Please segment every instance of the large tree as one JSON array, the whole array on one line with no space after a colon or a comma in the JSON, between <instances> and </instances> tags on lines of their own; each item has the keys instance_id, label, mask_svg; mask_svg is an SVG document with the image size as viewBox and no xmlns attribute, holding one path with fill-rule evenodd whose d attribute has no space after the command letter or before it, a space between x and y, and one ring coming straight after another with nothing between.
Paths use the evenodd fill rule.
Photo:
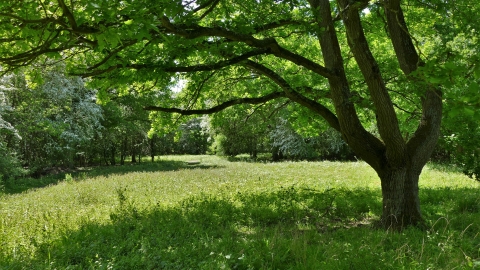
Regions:
<instances>
[{"instance_id":1,"label":"large tree","mask_svg":"<svg viewBox=\"0 0 480 270\"><path fill-rule=\"evenodd\" d=\"M409 8L405 11L402 0L382 0L374 3L367 0L261 0L125 0L121 1L101 0L20 0L0 2L0 60L7 69L24 66L47 57L66 61L70 73L92 78L92 85L99 89L100 99L110 94L123 95L135 88L142 95L151 95L150 103L144 105L147 110L185 115L214 113L230 106L243 103L260 104L276 99L287 99L303 106L341 133L344 139L357 155L375 169L381 180L383 199L383 213L381 220L385 228L401 229L406 226L423 224L418 193L419 175L430 156L438 139L442 115L442 90L440 84L427 80L428 64L420 50L429 43L428 39L417 39L413 29L427 33L436 19L449 16L458 9L473 10L469 3L449 9L454 1L408 1ZM415 129L405 136L398 115L408 111L418 120ZM376 134L367 131L362 122L370 114L376 122ZM187 82L182 95L175 92L179 82ZM402 101L410 104L412 110L398 105ZM417 21L407 23L408 17Z\"/></svg>"}]
</instances>

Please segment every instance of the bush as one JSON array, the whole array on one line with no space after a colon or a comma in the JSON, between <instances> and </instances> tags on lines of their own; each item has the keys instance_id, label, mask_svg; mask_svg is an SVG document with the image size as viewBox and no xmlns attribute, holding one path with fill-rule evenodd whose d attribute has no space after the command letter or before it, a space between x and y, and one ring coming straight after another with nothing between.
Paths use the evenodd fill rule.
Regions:
<instances>
[{"instance_id":1,"label":"bush","mask_svg":"<svg viewBox=\"0 0 480 270\"><path fill-rule=\"evenodd\" d=\"M226 145L226 136L222 134L217 134L213 139L213 141L209 148L208 152L207 153L221 156L226 155L224 148L224 145Z\"/></svg>"},{"instance_id":2,"label":"bush","mask_svg":"<svg viewBox=\"0 0 480 270\"><path fill-rule=\"evenodd\" d=\"M184 154L191 154L195 155L204 154L208 151L210 142L209 139L207 124L204 118L194 118L183 124L179 128L179 138L177 144L177 153Z\"/></svg>"},{"instance_id":3,"label":"bush","mask_svg":"<svg viewBox=\"0 0 480 270\"><path fill-rule=\"evenodd\" d=\"M467 117L463 118L458 118L455 125L450 121L445 121L443 132L444 136L441 136L434 157L436 161L448 162L457 166L462 169L463 173L470 177L480 181L480 146L480 127L477 122L477 121Z\"/></svg>"},{"instance_id":4,"label":"bush","mask_svg":"<svg viewBox=\"0 0 480 270\"><path fill-rule=\"evenodd\" d=\"M313 159L319 156L318 155L311 144L311 140L307 140L295 131L287 120L279 118L276 128L270 133L270 138L272 142L273 149L276 150L278 149L282 156L292 159Z\"/></svg>"},{"instance_id":5,"label":"bush","mask_svg":"<svg viewBox=\"0 0 480 270\"><path fill-rule=\"evenodd\" d=\"M0 184L3 180L4 184L5 184L17 177L21 176L26 174L26 170L23 169L19 160L16 155L11 153L4 145L4 144L0 142Z\"/></svg>"},{"instance_id":6,"label":"bush","mask_svg":"<svg viewBox=\"0 0 480 270\"><path fill-rule=\"evenodd\" d=\"M355 160L354 154L350 147L348 146L342 138L340 133L332 128L329 128L318 136L314 138L314 148L319 154L322 159L329 160Z\"/></svg>"}]
</instances>

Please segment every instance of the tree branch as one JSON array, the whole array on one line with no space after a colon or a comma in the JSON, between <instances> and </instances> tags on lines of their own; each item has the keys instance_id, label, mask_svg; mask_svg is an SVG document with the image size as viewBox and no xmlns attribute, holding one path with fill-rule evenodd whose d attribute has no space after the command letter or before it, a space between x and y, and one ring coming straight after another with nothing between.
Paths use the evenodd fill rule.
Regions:
<instances>
[{"instance_id":1,"label":"tree branch","mask_svg":"<svg viewBox=\"0 0 480 270\"><path fill-rule=\"evenodd\" d=\"M7 13L0 13L0 16L7 17L9 17L17 20L24 24L34 24L36 23L45 24L50 22L54 22L58 23L58 20L54 18L50 17L51 18L45 18L32 20L24 19L22 17L15 15Z\"/></svg>"},{"instance_id":2,"label":"tree branch","mask_svg":"<svg viewBox=\"0 0 480 270\"><path fill-rule=\"evenodd\" d=\"M287 98L304 106L323 117L328 123L332 127L338 131L340 131L339 123L337 118L329 109L313 100L306 97L297 92L279 75L272 70L262 65L249 60L244 63L244 65L261 74L269 78L281 88L285 93Z\"/></svg>"},{"instance_id":3,"label":"tree branch","mask_svg":"<svg viewBox=\"0 0 480 270\"><path fill-rule=\"evenodd\" d=\"M387 21L387 29L390 37L401 69L407 75L416 70L418 66L424 65L423 64L416 50L406 24L403 12L400 6L400 0L386 0L384 3L384 10Z\"/></svg>"},{"instance_id":4,"label":"tree branch","mask_svg":"<svg viewBox=\"0 0 480 270\"><path fill-rule=\"evenodd\" d=\"M65 16L70 24L71 29L66 29L74 33L79 34L89 34L96 33L100 32L100 30L92 27L88 27L82 26L83 25L78 26L73 14L70 10L66 5L64 1L65 0L57 0L59 5L62 10L63 14L62 16ZM64 24L65 28L69 28L65 26Z\"/></svg>"},{"instance_id":5,"label":"tree branch","mask_svg":"<svg viewBox=\"0 0 480 270\"><path fill-rule=\"evenodd\" d=\"M367 40L365 36L362 24L360 19L359 10L365 3L361 2L357 2L354 4L347 0L338 0L337 2L341 11L341 16L345 26L348 44L368 87L370 95L376 110L378 131L382 139L386 146L386 155L389 163L393 166L404 166L405 162L405 142L400 131L397 117L389 94L387 90L379 67L371 51Z\"/></svg>"},{"instance_id":6,"label":"tree branch","mask_svg":"<svg viewBox=\"0 0 480 270\"><path fill-rule=\"evenodd\" d=\"M197 101L200 95L201 91L203 87L207 82L209 80L215 75L215 71L211 72L213 73L207 75L203 80L201 80L198 87L195 87L194 92L191 99L187 102L187 106L185 107L189 108L194 105ZM195 84L197 83L195 80Z\"/></svg>"},{"instance_id":7,"label":"tree branch","mask_svg":"<svg viewBox=\"0 0 480 270\"><path fill-rule=\"evenodd\" d=\"M421 170L424 164L428 162L440 135L440 131L442 114L442 92L438 90L429 90L425 93L425 97L422 103L422 114L419 125L412 137L407 143L407 150L415 165L415 169Z\"/></svg>"},{"instance_id":8,"label":"tree branch","mask_svg":"<svg viewBox=\"0 0 480 270\"><path fill-rule=\"evenodd\" d=\"M325 64L327 68L336 72L337 76L334 78L329 78L330 90L332 94L332 99L340 124L342 136L348 145L369 164L376 170L381 169L385 163L384 152L385 154L385 147L381 141L365 129L360 121L353 102L351 100L351 96L350 86L344 70L344 63L334 23L331 12L332 10L330 0L308 0L317 23L318 31L317 33Z\"/></svg>"},{"instance_id":9,"label":"tree branch","mask_svg":"<svg viewBox=\"0 0 480 270\"><path fill-rule=\"evenodd\" d=\"M93 70L99 67L106 62L113 56L124 49L138 42L136 40L132 40L127 42L126 42L122 45L118 47L114 50L111 52L99 62L93 66L88 68L88 70Z\"/></svg>"},{"instance_id":10,"label":"tree branch","mask_svg":"<svg viewBox=\"0 0 480 270\"><path fill-rule=\"evenodd\" d=\"M284 92L274 92L265 96L256 98L244 98L234 99L223 103L214 107L207 109L194 109L188 110L177 108L169 108L154 106L148 106L144 107L145 110L152 111L158 111L170 113L178 113L182 115L191 115L208 114L212 114L223 110L229 107L240 104L258 104L266 102L277 98L281 98L286 96Z\"/></svg>"},{"instance_id":11,"label":"tree branch","mask_svg":"<svg viewBox=\"0 0 480 270\"><path fill-rule=\"evenodd\" d=\"M219 1L220 0L210 0L202 4L195 8L192 12L195 13L201 10L206 8L211 5L212 5L212 2L215 6L215 3ZM186 4L191 4L195 1L191 1L193 2L188 3Z\"/></svg>"},{"instance_id":12,"label":"tree branch","mask_svg":"<svg viewBox=\"0 0 480 270\"><path fill-rule=\"evenodd\" d=\"M63 14L63 16L65 16L70 24L72 28L73 29L77 29L77 24L73 15L68 8L63 0L58 0L58 3L62 10Z\"/></svg>"},{"instance_id":13,"label":"tree branch","mask_svg":"<svg viewBox=\"0 0 480 270\"><path fill-rule=\"evenodd\" d=\"M67 49L68 48L63 47L62 48L50 49L41 49L37 48L38 50L32 52L28 52L16 55L12 57L0 58L0 61L12 66L23 66L24 63L30 61L34 60L39 56L43 54L55 52L61 52ZM70 46L71 49L75 46Z\"/></svg>"},{"instance_id":14,"label":"tree branch","mask_svg":"<svg viewBox=\"0 0 480 270\"><path fill-rule=\"evenodd\" d=\"M265 31L277 28L288 25L299 25L303 22L292 20L288 20L282 19L284 20L281 20L269 23L264 25L258 26L255 27L255 33L259 33Z\"/></svg>"},{"instance_id":15,"label":"tree branch","mask_svg":"<svg viewBox=\"0 0 480 270\"><path fill-rule=\"evenodd\" d=\"M434 88L428 85L422 103L422 116L418 127L413 136L407 143L407 148L408 154L411 158L414 165L414 169L420 171L431 155L437 142L440 132L442 113L442 93L439 88ZM402 9L400 5L400 0L384 0L384 9L387 20L387 28L398 60L403 73L407 76L424 64L416 50L411 36L407 27Z\"/></svg>"},{"instance_id":16,"label":"tree branch","mask_svg":"<svg viewBox=\"0 0 480 270\"><path fill-rule=\"evenodd\" d=\"M209 71L216 70L239 63L246 60L250 57L270 53L265 49L257 49L227 60L221 61L215 63L198 65L190 66L175 66L167 67L162 65L150 64L118 64L110 67L106 69L98 69L90 72L82 73L72 73L71 75L77 76L88 77L97 76L120 68L141 69L149 68L161 70L165 72L190 72Z\"/></svg>"},{"instance_id":17,"label":"tree branch","mask_svg":"<svg viewBox=\"0 0 480 270\"><path fill-rule=\"evenodd\" d=\"M246 45L257 48L268 49L274 55L280 58L288 60L296 64L304 67L326 78L333 78L337 76L333 71L322 66L313 61L302 56L294 53L280 46L274 38L258 39L251 35L243 34L235 32L218 27L204 27L197 25L173 25L168 18L164 16L161 20L166 33L174 34L189 39L193 39L201 37L207 37L216 36L225 38L229 40L245 43Z\"/></svg>"},{"instance_id":18,"label":"tree branch","mask_svg":"<svg viewBox=\"0 0 480 270\"><path fill-rule=\"evenodd\" d=\"M208 14L212 12L215 7L217 6L220 1L221 0L211 0L213 1L209 1L206 5L206 6L209 5L211 6L201 15L199 19L201 20L202 19L208 15Z\"/></svg>"}]
</instances>

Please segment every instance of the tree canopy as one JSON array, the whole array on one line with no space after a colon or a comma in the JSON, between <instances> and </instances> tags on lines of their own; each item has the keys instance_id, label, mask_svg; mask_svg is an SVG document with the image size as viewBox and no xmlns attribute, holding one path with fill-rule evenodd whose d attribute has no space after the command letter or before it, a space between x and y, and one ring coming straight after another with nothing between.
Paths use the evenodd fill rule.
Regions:
<instances>
[{"instance_id":1,"label":"tree canopy","mask_svg":"<svg viewBox=\"0 0 480 270\"><path fill-rule=\"evenodd\" d=\"M157 124L163 125L179 115L210 114L238 104L259 104L286 99L309 110L298 118L320 117L339 132L356 154L374 168L382 181L384 210L382 222L386 228L422 224L418 198L418 176L431 155L439 137L443 103L458 96L458 91L471 98L478 91L479 62L476 50L478 43L478 22L473 19L480 5L464 0L453 1L393 0L372 1L364 0L268 0L264 1L182 0L128 0L120 1L98 0L45 1L39 0L20 0L0 3L0 61L6 71L36 63L48 64L47 58L65 62L69 74L90 78L90 85L98 90L100 100L127 95L141 98L144 108L154 112ZM364 127L370 122L375 122L373 130ZM466 98L460 104L477 102ZM466 109L452 109L455 114ZM180 92L179 85L185 85Z\"/></svg>"}]
</instances>

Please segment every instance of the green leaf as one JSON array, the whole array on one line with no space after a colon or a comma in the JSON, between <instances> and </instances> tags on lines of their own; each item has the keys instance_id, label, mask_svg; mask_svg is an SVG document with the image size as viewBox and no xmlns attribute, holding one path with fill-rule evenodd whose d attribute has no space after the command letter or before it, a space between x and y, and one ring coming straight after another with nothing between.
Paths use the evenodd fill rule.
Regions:
<instances>
[{"instance_id":1,"label":"green leaf","mask_svg":"<svg viewBox=\"0 0 480 270\"><path fill-rule=\"evenodd\" d=\"M48 58L57 59L61 59L62 57L60 53L58 52L49 52L51 53L47 53L46 56L50 57Z\"/></svg>"},{"instance_id":2,"label":"green leaf","mask_svg":"<svg viewBox=\"0 0 480 270\"><path fill-rule=\"evenodd\" d=\"M444 79L440 77L430 77L429 76L428 81L433 84L438 84L442 83Z\"/></svg>"},{"instance_id":3,"label":"green leaf","mask_svg":"<svg viewBox=\"0 0 480 270\"><path fill-rule=\"evenodd\" d=\"M457 65L452 61L448 61L450 62L446 62L444 65L445 68L448 69L453 70L457 69Z\"/></svg>"},{"instance_id":4,"label":"green leaf","mask_svg":"<svg viewBox=\"0 0 480 270\"><path fill-rule=\"evenodd\" d=\"M470 117L474 115L475 114L475 110L470 107L466 107L468 106L464 107L463 111L465 115Z\"/></svg>"},{"instance_id":5,"label":"green leaf","mask_svg":"<svg viewBox=\"0 0 480 270\"><path fill-rule=\"evenodd\" d=\"M478 96L480 93L480 86L477 82L473 82L468 86L467 90L467 94L468 92L471 96L472 95Z\"/></svg>"},{"instance_id":6,"label":"green leaf","mask_svg":"<svg viewBox=\"0 0 480 270\"><path fill-rule=\"evenodd\" d=\"M462 111L458 108L452 108L447 114L449 118L454 118L461 114Z\"/></svg>"},{"instance_id":7,"label":"green leaf","mask_svg":"<svg viewBox=\"0 0 480 270\"><path fill-rule=\"evenodd\" d=\"M137 39L139 41L145 39L150 39L151 37L151 36L148 30L147 29L143 29L141 30L136 34L135 35L135 39Z\"/></svg>"},{"instance_id":8,"label":"green leaf","mask_svg":"<svg viewBox=\"0 0 480 270\"><path fill-rule=\"evenodd\" d=\"M474 74L477 79L480 79L480 64L476 64L474 70Z\"/></svg>"}]
</instances>

